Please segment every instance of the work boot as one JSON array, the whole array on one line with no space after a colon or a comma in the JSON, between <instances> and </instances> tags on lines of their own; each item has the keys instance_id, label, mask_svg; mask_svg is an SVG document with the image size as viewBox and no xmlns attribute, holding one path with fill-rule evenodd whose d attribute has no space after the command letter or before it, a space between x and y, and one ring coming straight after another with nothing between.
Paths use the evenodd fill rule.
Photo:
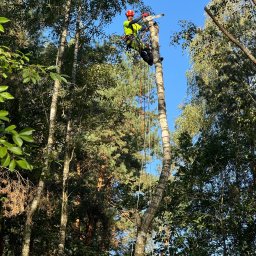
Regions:
<instances>
[{"instance_id":1,"label":"work boot","mask_svg":"<svg viewBox=\"0 0 256 256\"><path fill-rule=\"evenodd\" d=\"M145 62L147 62L151 67L153 64L153 59L152 59L149 57L147 52L143 50L144 51L141 51L140 55Z\"/></svg>"},{"instance_id":2,"label":"work boot","mask_svg":"<svg viewBox=\"0 0 256 256\"><path fill-rule=\"evenodd\" d=\"M151 66L153 65L153 56L150 48L145 48L144 50L147 54L147 59L149 60L145 61Z\"/></svg>"}]
</instances>

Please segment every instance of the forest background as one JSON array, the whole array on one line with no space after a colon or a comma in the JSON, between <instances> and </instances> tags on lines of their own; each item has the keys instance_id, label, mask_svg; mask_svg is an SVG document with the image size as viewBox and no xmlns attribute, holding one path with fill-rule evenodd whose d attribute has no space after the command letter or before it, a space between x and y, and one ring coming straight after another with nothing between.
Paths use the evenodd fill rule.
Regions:
<instances>
[{"instance_id":1,"label":"forest background","mask_svg":"<svg viewBox=\"0 0 256 256\"><path fill-rule=\"evenodd\" d=\"M256 63L255 32L256 0L222 0L202 1L191 8L189 15L195 10L207 19L181 21L178 26L171 18L171 4L164 1L156 6L152 1L46 0L0 0L0 106L0 157L1 161L0 184L1 203L0 222L0 255L221 255L256 255L256 232L255 195L256 191L255 128L256 117L255 72ZM137 12L162 12L167 15L159 19L160 39L160 53L164 56L163 73L168 110L173 116L169 121L171 128L171 137L169 141L171 152L171 168L163 175L170 174L164 183L158 183L159 175L166 165L164 147L159 129L157 101L159 97L156 69L162 68L162 64L155 62L155 68L149 68L134 51L126 52L121 33L123 14L129 7ZM182 52L189 55L189 64L175 72L174 68L182 58ZM154 205L159 185L162 192L159 204ZM182 101L180 112L173 125L174 112ZM144 247L138 249L138 242L143 230ZM168 24L177 25L177 31L166 31ZM173 73L180 77L182 82L170 81ZM146 213L154 209L150 221L145 220ZM186 90L179 87L187 84ZM177 46L168 48L169 44Z\"/></svg>"}]
</instances>

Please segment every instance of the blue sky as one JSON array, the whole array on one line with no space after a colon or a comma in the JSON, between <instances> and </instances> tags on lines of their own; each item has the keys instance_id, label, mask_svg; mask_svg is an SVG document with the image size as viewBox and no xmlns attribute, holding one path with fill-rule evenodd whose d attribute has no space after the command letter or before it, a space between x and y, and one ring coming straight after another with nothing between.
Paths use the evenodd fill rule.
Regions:
<instances>
[{"instance_id":1,"label":"blue sky","mask_svg":"<svg viewBox=\"0 0 256 256\"><path fill-rule=\"evenodd\" d=\"M179 20L187 20L193 22L198 26L203 27L206 16L204 8L211 0L144 0L145 4L151 7L155 14L164 13L165 16L157 20L160 28L159 36L160 42L160 54L164 57L163 66L164 81L166 97L167 112L169 128L172 130L174 129L174 123L180 112L178 106L184 102L187 96L187 89L186 72L189 68L189 61L188 54L183 52L180 46L170 46L170 37L173 33L178 31L180 28L179 23L178 25ZM123 34L123 22L126 18L124 13L115 18L108 28L109 32L121 35ZM138 18L139 14L134 16Z\"/></svg>"}]
</instances>

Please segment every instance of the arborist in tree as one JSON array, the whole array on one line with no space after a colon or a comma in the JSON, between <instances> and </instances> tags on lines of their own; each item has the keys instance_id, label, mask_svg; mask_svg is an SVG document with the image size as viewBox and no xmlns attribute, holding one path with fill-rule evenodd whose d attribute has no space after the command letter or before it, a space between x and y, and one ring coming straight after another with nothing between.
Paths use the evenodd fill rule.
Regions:
<instances>
[{"instance_id":1,"label":"arborist in tree","mask_svg":"<svg viewBox=\"0 0 256 256\"><path fill-rule=\"evenodd\" d=\"M131 48L139 52L140 55L146 63L147 62L151 67L153 64L153 56L150 48L142 42L138 36L138 32L140 31L144 31L148 30L148 27L144 25L144 26L141 25L137 22L139 22L145 17L149 16L149 14L147 13L143 13L139 18L133 19L134 15L134 11L129 9L126 13L127 19L123 24L125 36L125 40L128 48Z\"/></svg>"}]
</instances>

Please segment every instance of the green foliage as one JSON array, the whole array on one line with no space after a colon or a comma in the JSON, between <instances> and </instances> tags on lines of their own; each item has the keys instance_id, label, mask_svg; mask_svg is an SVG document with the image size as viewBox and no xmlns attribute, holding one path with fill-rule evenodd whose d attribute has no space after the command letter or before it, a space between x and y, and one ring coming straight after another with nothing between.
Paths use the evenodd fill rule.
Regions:
<instances>
[{"instance_id":1,"label":"green foliage","mask_svg":"<svg viewBox=\"0 0 256 256\"><path fill-rule=\"evenodd\" d=\"M9 112L2 109L0 112L0 129L1 133L0 144L0 151L1 165L4 167L8 167L12 172L15 168L17 164L21 169L32 170L33 167L26 160L23 156L24 152L23 147L25 142L31 143L34 142L32 135L34 129L30 128L26 128L20 131L20 132L16 130L16 125L10 125ZM47 68L40 65L29 65L26 63L30 60L26 55L19 51L15 53L11 52L7 47L2 46L0 49L0 69L2 77L6 79L10 76L15 72L21 72L23 79L23 83L33 82L34 84L40 82L42 78L41 75L47 75L47 71L51 71L54 67L49 67ZM0 103L5 103L6 100L12 100L15 98L7 91L10 86L2 85L0 87ZM53 80L59 79L66 82L65 78L52 72L49 73ZM10 20L0 17L0 23L5 23Z\"/></svg>"},{"instance_id":2,"label":"green foliage","mask_svg":"<svg viewBox=\"0 0 256 256\"><path fill-rule=\"evenodd\" d=\"M206 124L203 117L204 117L204 113L203 106L198 104L188 104L185 106L181 107L182 112L180 116L176 119L175 124L176 131L173 134L173 139L176 144L179 144L179 140L181 136L185 133L189 134L192 138L199 134L199 133L203 126L207 125Z\"/></svg>"},{"instance_id":3,"label":"green foliage","mask_svg":"<svg viewBox=\"0 0 256 256\"><path fill-rule=\"evenodd\" d=\"M0 141L0 152L1 166L8 167L11 172L16 168L16 164L23 169L32 170L32 166L22 157L23 153L22 145L24 141L29 142L33 142L32 133L34 130L30 128L27 128L19 132L16 129L16 125L8 125L9 122L8 111L4 110L0 110L0 130L1 134ZM10 100L15 98L9 93L7 92L8 86L0 86L0 102L5 102L5 100ZM10 139L10 138L12 138L12 143Z\"/></svg>"},{"instance_id":4,"label":"green foliage","mask_svg":"<svg viewBox=\"0 0 256 256\"><path fill-rule=\"evenodd\" d=\"M255 181L255 164L256 126L255 119L256 111L255 98L255 67L246 56L221 33L212 21L208 19L203 30L194 37L190 44L190 51L192 63L192 68L189 74L189 78L192 100L177 121L177 146L173 155L176 164L175 169L175 182L169 186L169 192L172 196L163 209L174 213L166 218L164 214L163 221L169 224L171 232L169 242L169 253L177 255L252 255L255 251L255 238L256 230L251 218L256 215L254 196L256 192ZM248 1L217 1L211 1L210 6L211 10L228 30L238 39L251 50L255 52L253 5ZM163 234L156 238L157 243L162 240ZM195 118L200 113L199 118Z\"/></svg>"},{"instance_id":5,"label":"green foliage","mask_svg":"<svg viewBox=\"0 0 256 256\"><path fill-rule=\"evenodd\" d=\"M2 24L5 23L9 22L10 20L4 17L0 17L0 32L4 32L4 28Z\"/></svg>"},{"instance_id":6,"label":"green foliage","mask_svg":"<svg viewBox=\"0 0 256 256\"><path fill-rule=\"evenodd\" d=\"M189 47L189 45L199 30L194 23L186 21L187 20L181 20L183 21L179 21L179 25L181 26L182 30L173 34L171 37L171 45L177 45L181 44L183 49L185 49Z\"/></svg>"}]
</instances>

